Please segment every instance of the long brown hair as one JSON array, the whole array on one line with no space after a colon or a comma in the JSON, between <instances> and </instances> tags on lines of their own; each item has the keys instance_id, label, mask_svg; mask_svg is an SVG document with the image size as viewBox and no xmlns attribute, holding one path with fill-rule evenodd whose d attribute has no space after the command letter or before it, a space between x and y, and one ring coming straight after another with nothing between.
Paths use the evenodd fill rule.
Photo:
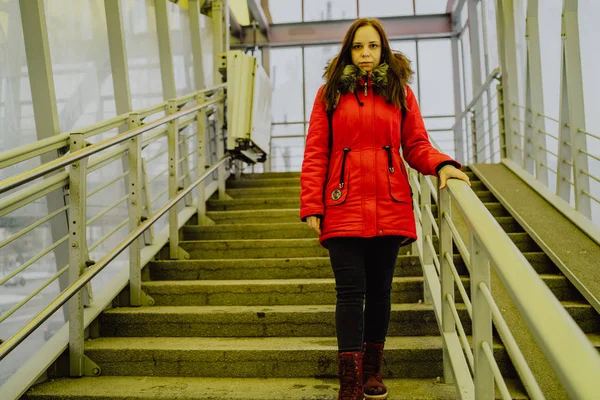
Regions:
<instances>
[{"instance_id":1,"label":"long brown hair","mask_svg":"<svg viewBox=\"0 0 600 400\"><path fill-rule=\"evenodd\" d=\"M388 102L395 105L399 110L407 108L406 103L405 87L411 80L413 72L410 66L410 62L402 53L391 50L388 38L383 28L377 19L362 18L355 21L348 30L343 40L340 52L330 62L324 74L326 81L323 93L327 111L331 111L335 106L338 93L338 84L343 74L345 65L353 64L351 50L354 37L357 30L364 26L371 26L378 31L381 41L381 55L380 64L387 63L389 66L387 74L388 78L387 91L386 98Z\"/></svg>"}]
</instances>

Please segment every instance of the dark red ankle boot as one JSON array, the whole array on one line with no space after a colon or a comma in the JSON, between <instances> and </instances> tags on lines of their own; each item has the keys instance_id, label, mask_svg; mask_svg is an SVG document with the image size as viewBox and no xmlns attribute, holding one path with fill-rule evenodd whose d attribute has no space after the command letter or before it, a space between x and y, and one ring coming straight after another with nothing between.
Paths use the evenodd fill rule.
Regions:
<instances>
[{"instance_id":1,"label":"dark red ankle boot","mask_svg":"<svg viewBox=\"0 0 600 400\"><path fill-rule=\"evenodd\" d=\"M363 345L363 383L364 399L387 399L388 394L387 389L382 380L382 377L380 372L383 355L384 343L364 342Z\"/></svg>"},{"instance_id":2,"label":"dark red ankle boot","mask_svg":"<svg viewBox=\"0 0 600 400\"><path fill-rule=\"evenodd\" d=\"M340 384L340 388L338 396L338 400L363 400L363 389L362 366L362 354L359 350L355 352L343 352L338 354L338 375Z\"/></svg>"}]
</instances>

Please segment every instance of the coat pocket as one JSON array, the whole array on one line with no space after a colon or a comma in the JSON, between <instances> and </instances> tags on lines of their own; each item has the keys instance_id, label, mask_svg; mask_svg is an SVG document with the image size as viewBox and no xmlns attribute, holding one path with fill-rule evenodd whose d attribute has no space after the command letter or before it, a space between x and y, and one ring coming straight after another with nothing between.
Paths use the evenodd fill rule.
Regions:
<instances>
[{"instance_id":1,"label":"coat pocket","mask_svg":"<svg viewBox=\"0 0 600 400\"><path fill-rule=\"evenodd\" d=\"M399 154L394 154L392 157L393 168L388 168L388 179L390 195L395 202L412 203L412 198L410 186L405 168Z\"/></svg>"},{"instance_id":2,"label":"coat pocket","mask_svg":"<svg viewBox=\"0 0 600 400\"><path fill-rule=\"evenodd\" d=\"M349 169L347 163L347 156L351 149L345 147L343 151L342 161L334 164L336 166L325 188L324 197L324 202L325 206L333 206L342 204L345 202L349 188Z\"/></svg>"}]
</instances>

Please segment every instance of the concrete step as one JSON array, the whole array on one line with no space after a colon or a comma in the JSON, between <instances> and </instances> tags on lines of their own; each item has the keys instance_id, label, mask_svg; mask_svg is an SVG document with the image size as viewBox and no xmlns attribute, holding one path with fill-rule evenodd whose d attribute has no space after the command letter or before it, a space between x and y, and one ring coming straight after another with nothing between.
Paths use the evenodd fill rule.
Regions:
<instances>
[{"instance_id":1,"label":"concrete step","mask_svg":"<svg viewBox=\"0 0 600 400\"><path fill-rule=\"evenodd\" d=\"M323 257L328 256L328 251L319 244L318 238L305 238L303 239L275 239L253 240L214 240L192 241L184 241L180 242L180 246L190 254L190 258L195 259L228 259L251 258L295 258L307 256L314 257Z\"/></svg>"},{"instance_id":2,"label":"concrete step","mask_svg":"<svg viewBox=\"0 0 600 400\"><path fill-rule=\"evenodd\" d=\"M335 304L335 279L275 279L273 280L234 280L212 281L165 281L143 282L142 287L155 301L157 306L202 306L209 305L218 306L229 305L233 306L311 305ZM392 287L392 303L415 303L423 298L423 277L394 277Z\"/></svg>"},{"instance_id":3,"label":"concrete step","mask_svg":"<svg viewBox=\"0 0 600 400\"><path fill-rule=\"evenodd\" d=\"M333 278L329 257L305 257L301 258L277 258L221 260L172 260L156 261L149 263L151 281L164 280L209 280L213 279L220 280L284 279L319 278ZM418 276L423 274L418 257L414 256L399 256L396 266L395 276ZM459 256L455 256L455 262L462 262ZM460 271L465 272L464 263Z\"/></svg>"},{"instance_id":4,"label":"concrete step","mask_svg":"<svg viewBox=\"0 0 600 400\"><path fill-rule=\"evenodd\" d=\"M335 305L294 305L292 306L186 306L178 307L160 306L140 308L116 308L105 311L100 317L100 335L104 337L301 337L305 336L316 337L335 337ZM439 332L432 306L423 304L393 304L391 314L388 336L437 336ZM464 304L457 304L458 312L467 334L471 334L471 323Z\"/></svg>"},{"instance_id":5,"label":"concrete step","mask_svg":"<svg viewBox=\"0 0 600 400\"><path fill-rule=\"evenodd\" d=\"M292 209L251 210L235 211L210 211L206 213L206 216L218 224L266 224L270 225L278 223L300 222L300 213L298 208L294 208Z\"/></svg>"},{"instance_id":6,"label":"concrete step","mask_svg":"<svg viewBox=\"0 0 600 400\"><path fill-rule=\"evenodd\" d=\"M184 240L214 240L237 239L271 239L314 238L318 235L303 222L287 222L289 223L265 224L222 224L211 226L184 226L182 230L184 234ZM509 233L520 233L524 232L523 230L513 217L498 217L497 219L503 229Z\"/></svg>"},{"instance_id":7,"label":"concrete step","mask_svg":"<svg viewBox=\"0 0 600 400\"><path fill-rule=\"evenodd\" d=\"M283 209L300 208L300 200L299 196L291 196L289 197L276 197L244 199L222 200L211 200L207 201L207 209L211 211L226 211L253 210L276 209Z\"/></svg>"},{"instance_id":8,"label":"concrete step","mask_svg":"<svg viewBox=\"0 0 600 400\"><path fill-rule=\"evenodd\" d=\"M496 202L483 202L484 205L490 212L494 217L506 217L510 216L510 214L500 203ZM435 204L431 206L432 212L434 216L437 216L437 204L436 206Z\"/></svg>"},{"instance_id":9,"label":"concrete step","mask_svg":"<svg viewBox=\"0 0 600 400\"><path fill-rule=\"evenodd\" d=\"M475 191L475 193L482 202L496 202L497 200L490 191L484 190L482 191Z\"/></svg>"},{"instance_id":10,"label":"concrete step","mask_svg":"<svg viewBox=\"0 0 600 400\"><path fill-rule=\"evenodd\" d=\"M300 177L293 177L291 178L266 178L248 179L236 181L237 180L228 180L226 183L226 187L235 189L240 188L273 187L300 187Z\"/></svg>"},{"instance_id":11,"label":"concrete step","mask_svg":"<svg viewBox=\"0 0 600 400\"><path fill-rule=\"evenodd\" d=\"M242 179L262 179L285 178L300 178L300 171L296 171L294 172L274 172L252 173L244 173L241 175Z\"/></svg>"},{"instance_id":12,"label":"concrete step","mask_svg":"<svg viewBox=\"0 0 600 400\"><path fill-rule=\"evenodd\" d=\"M320 305L335 304L335 279L305 279L241 280L221 280L199 281L190 280L178 281L157 281L143 282L142 287L155 301L157 306L187 306L262 305L266 306L279 305ZM416 277L394 277L392 285L392 303L417 303L423 299L423 279L420 275ZM565 277L553 275L540 276L560 301L580 301L580 297ZM460 277L462 282L470 298L470 279L466 277ZM462 298L456 289L455 296L458 302L462 302Z\"/></svg>"},{"instance_id":13,"label":"concrete step","mask_svg":"<svg viewBox=\"0 0 600 400\"><path fill-rule=\"evenodd\" d=\"M70 378L50 380L36 386L25 395L24 400L171 400L175 399L184 400L336 400L339 384L336 378L215 378L144 376L101 376L97 377ZM455 386L438 383L431 379L407 379L389 378L384 381L390 394L390 399L399 400L459 400ZM509 380L508 385L513 399L523 400L528 398L516 380ZM496 399L501 398L496 390Z\"/></svg>"},{"instance_id":14,"label":"concrete step","mask_svg":"<svg viewBox=\"0 0 600 400\"><path fill-rule=\"evenodd\" d=\"M238 239L284 239L313 238L317 237L315 231L309 228L306 223L300 222L289 222L291 223L267 224L226 224L210 226L184 226L182 230L184 235L184 240L215 240Z\"/></svg>"},{"instance_id":15,"label":"concrete step","mask_svg":"<svg viewBox=\"0 0 600 400\"><path fill-rule=\"evenodd\" d=\"M516 219L511 216L507 216L503 217L497 217L495 218L496 220L505 232L509 233L524 232L524 230L519 224L516 220Z\"/></svg>"},{"instance_id":16,"label":"concrete step","mask_svg":"<svg viewBox=\"0 0 600 400\"><path fill-rule=\"evenodd\" d=\"M540 252L541 250L537 244L527 233L523 232L516 232L514 233L508 233L509 237L521 252ZM433 239L433 244L437 249L439 245L439 240L436 235ZM458 248L455 245L454 252L458 252Z\"/></svg>"},{"instance_id":17,"label":"concrete step","mask_svg":"<svg viewBox=\"0 0 600 400\"><path fill-rule=\"evenodd\" d=\"M245 188L237 189L229 188L225 191L234 199L251 198L264 198L275 197L300 198L300 187L263 187L261 188Z\"/></svg>"},{"instance_id":18,"label":"concrete step","mask_svg":"<svg viewBox=\"0 0 600 400\"><path fill-rule=\"evenodd\" d=\"M135 376L148 375L152 376L270 378L337 377L337 343L335 337L324 338L320 337L283 338L279 337L259 338L179 338L175 337L135 338L120 337L116 338L99 338L85 341L85 354L101 367L103 376ZM382 371L384 377L407 378L435 378L442 375L442 340L440 336L397 337L391 336L387 338ZM495 342L492 350L504 376L515 377L514 371L504 348Z\"/></svg>"},{"instance_id":19,"label":"concrete step","mask_svg":"<svg viewBox=\"0 0 600 400\"><path fill-rule=\"evenodd\" d=\"M154 261L149 264L151 280L201 280L280 279L321 278L333 278L329 257L320 257L244 259L171 260ZM400 256L397 260L395 276L422 276L422 269L417 256ZM549 274L554 274L559 271L544 252L524 253L524 255L538 273ZM454 253L453 260L460 275L467 275L463 259L458 255Z\"/></svg>"}]
</instances>

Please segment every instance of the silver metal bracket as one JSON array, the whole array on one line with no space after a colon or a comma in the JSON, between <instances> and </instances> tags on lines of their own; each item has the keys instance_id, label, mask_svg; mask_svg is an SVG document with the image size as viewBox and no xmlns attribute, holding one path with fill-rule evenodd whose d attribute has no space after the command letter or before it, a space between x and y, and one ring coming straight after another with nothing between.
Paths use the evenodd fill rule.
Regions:
<instances>
[{"instance_id":1,"label":"silver metal bracket","mask_svg":"<svg viewBox=\"0 0 600 400\"><path fill-rule=\"evenodd\" d=\"M100 376L102 372L102 368L98 365L88 357L84 354L84 376Z\"/></svg>"},{"instance_id":2,"label":"silver metal bracket","mask_svg":"<svg viewBox=\"0 0 600 400\"><path fill-rule=\"evenodd\" d=\"M154 306L155 304L155 300L145 292L142 289L141 294L141 306L143 307Z\"/></svg>"},{"instance_id":3,"label":"silver metal bracket","mask_svg":"<svg viewBox=\"0 0 600 400\"><path fill-rule=\"evenodd\" d=\"M190 254L186 251L180 247L178 247L178 255L177 259L182 260L189 260L190 258Z\"/></svg>"}]
</instances>

